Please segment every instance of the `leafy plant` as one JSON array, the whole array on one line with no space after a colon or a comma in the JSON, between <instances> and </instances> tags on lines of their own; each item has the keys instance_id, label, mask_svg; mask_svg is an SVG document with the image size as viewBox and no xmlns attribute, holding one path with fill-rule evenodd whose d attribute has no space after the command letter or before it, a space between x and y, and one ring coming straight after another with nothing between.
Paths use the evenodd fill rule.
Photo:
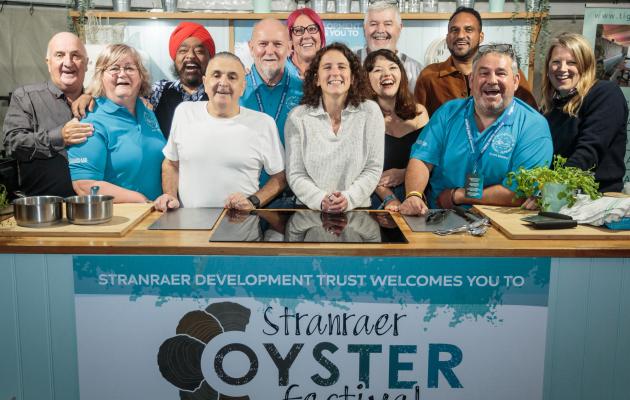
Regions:
<instances>
[{"instance_id":1,"label":"leafy plant","mask_svg":"<svg viewBox=\"0 0 630 400\"><path fill-rule=\"evenodd\" d=\"M516 186L516 198L528 198L536 195L539 208L543 209L547 206L543 202L542 198L537 196L545 185L549 183L556 183L566 185L566 189L558 193L558 199L566 199L569 207L573 206L577 199L576 195L578 190L587 195L593 200L602 197L598 190L600 184L595 181L594 175L590 169L586 171L576 167L569 167L565 166L567 159L559 155L555 155L553 163L553 169L546 166L533 168L528 170L522 167L516 172L508 172L507 181L510 186L515 180Z\"/></svg>"}]
</instances>

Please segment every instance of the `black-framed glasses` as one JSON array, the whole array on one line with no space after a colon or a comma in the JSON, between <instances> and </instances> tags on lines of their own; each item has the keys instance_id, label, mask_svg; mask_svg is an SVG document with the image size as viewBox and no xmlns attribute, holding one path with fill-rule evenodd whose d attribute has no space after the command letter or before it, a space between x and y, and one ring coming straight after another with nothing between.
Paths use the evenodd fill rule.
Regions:
<instances>
[{"instance_id":1,"label":"black-framed glasses","mask_svg":"<svg viewBox=\"0 0 630 400\"><path fill-rule=\"evenodd\" d=\"M503 44L492 43L492 44L483 45L479 46L478 51L479 54L493 53L508 54L511 58L515 59L516 55L513 46L510 44L505 43Z\"/></svg>"},{"instance_id":2,"label":"black-framed glasses","mask_svg":"<svg viewBox=\"0 0 630 400\"><path fill-rule=\"evenodd\" d=\"M310 34L315 34L319 33L319 26L316 24L312 24L305 27L301 26L293 26L291 29L293 35L298 36L302 36L306 31Z\"/></svg>"}]
</instances>

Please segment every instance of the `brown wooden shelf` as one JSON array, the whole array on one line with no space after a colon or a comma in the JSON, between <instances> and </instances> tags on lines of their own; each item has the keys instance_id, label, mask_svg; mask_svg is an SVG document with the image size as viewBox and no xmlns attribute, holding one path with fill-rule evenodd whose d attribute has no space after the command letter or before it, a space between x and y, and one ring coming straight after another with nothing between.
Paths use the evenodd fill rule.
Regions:
<instances>
[{"instance_id":1,"label":"brown wooden shelf","mask_svg":"<svg viewBox=\"0 0 630 400\"><path fill-rule=\"evenodd\" d=\"M186 19L209 20L259 20L265 18L269 18L286 19L289 13L285 12L267 13L237 12L218 12L204 11L176 12L136 12L90 11L86 15L102 18L123 19ZM524 12L512 13L513 12L493 13L480 13L483 20L494 20L525 19L530 18L533 14ZM448 20L452 13L403 13L401 16L403 20ZM326 13L320 15L323 20L363 20L365 14L359 13ZM70 11L70 17L78 17L80 14L76 11Z\"/></svg>"}]
</instances>

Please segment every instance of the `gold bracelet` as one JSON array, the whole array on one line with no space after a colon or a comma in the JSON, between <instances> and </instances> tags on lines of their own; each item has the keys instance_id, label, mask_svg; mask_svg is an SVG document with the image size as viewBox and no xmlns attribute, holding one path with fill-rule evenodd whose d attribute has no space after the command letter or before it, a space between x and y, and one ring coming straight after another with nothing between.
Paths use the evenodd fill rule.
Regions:
<instances>
[{"instance_id":1,"label":"gold bracelet","mask_svg":"<svg viewBox=\"0 0 630 400\"><path fill-rule=\"evenodd\" d=\"M405 199L407 199L414 196L419 197L426 203L426 197L424 193L423 192L415 191L411 191L406 194Z\"/></svg>"}]
</instances>

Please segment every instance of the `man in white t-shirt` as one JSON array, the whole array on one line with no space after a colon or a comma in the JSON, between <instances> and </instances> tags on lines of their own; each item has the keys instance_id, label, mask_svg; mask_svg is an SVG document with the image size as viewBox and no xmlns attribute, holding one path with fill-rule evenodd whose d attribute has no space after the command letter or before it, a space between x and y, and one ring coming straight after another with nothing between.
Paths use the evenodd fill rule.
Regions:
<instances>
[{"instance_id":1,"label":"man in white t-shirt","mask_svg":"<svg viewBox=\"0 0 630 400\"><path fill-rule=\"evenodd\" d=\"M274 120L266 114L238 106L245 87L245 69L238 57L228 52L217 53L209 62L204 79L204 86L209 98L209 102L185 102L177 106L167 144L163 150L165 157L162 167L162 183L164 194L156 200L155 207L161 211L181 207L223 207L241 210L251 210L266 204L283 190L286 185L284 170L284 152ZM259 188L259 176L263 168L271 177L263 187Z\"/></svg>"}]
</instances>

